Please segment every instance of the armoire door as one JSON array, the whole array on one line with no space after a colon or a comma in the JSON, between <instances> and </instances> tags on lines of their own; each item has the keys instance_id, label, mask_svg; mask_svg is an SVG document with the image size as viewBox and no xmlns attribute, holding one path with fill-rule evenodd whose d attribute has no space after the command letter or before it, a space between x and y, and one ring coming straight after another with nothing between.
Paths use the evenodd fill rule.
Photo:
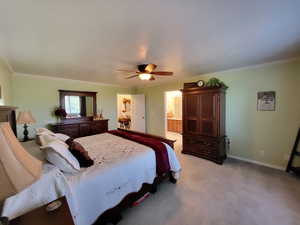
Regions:
<instances>
[{"instance_id":1,"label":"armoire door","mask_svg":"<svg viewBox=\"0 0 300 225\"><path fill-rule=\"evenodd\" d=\"M196 94L185 94L183 97L183 123L184 133L190 134L194 134L199 133L199 111L200 113L199 104L200 96Z\"/></svg>"},{"instance_id":2,"label":"armoire door","mask_svg":"<svg viewBox=\"0 0 300 225\"><path fill-rule=\"evenodd\" d=\"M218 126L217 122L218 122L217 116L217 112L218 102L217 104L218 98L218 94L214 93L204 93L200 95L200 116L199 121L200 133L201 135L214 136L218 136Z\"/></svg>"}]
</instances>

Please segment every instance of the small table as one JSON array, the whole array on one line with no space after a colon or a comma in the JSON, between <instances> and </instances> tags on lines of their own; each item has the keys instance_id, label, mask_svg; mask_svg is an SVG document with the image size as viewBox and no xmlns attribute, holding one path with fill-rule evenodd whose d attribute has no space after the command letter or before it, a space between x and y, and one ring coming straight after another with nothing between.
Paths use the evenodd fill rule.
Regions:
<instances>
[{"instance_id":1,"label":"small table","mask_svg":"<svg viewBox=\"0 0 300 225\"><path fill-rule=\"evenodd\" d=\"M48 204L38 208L26 214L14 219L8 223L11 225L75 225L68 205L67 201L65 197L62 197L56 200L61 200L62 204L58 209L51 212L46 212L46 208Z\"/></svg>"},{"instance_id":2,"label":"small table","mask_svg":"<svg viewBox=\"0 0 300 225\"><path fill-rule=\"evenodd\" d=\"M120 128L126 129L130 129L130 127L131 119L129 118L119 118L118 121L120 124Z\"/></svg>"}]
</instances>

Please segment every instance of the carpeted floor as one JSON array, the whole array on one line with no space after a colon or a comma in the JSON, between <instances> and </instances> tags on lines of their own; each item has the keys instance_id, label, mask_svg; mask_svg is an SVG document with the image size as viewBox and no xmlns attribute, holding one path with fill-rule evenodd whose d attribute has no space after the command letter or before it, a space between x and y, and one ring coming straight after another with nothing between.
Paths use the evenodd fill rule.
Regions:
<instances>
[{"instance_id":1,"label":"carpeted floor","mask_svg":"<svg viewBox=\"0 0 300 225\"><path fill-rule=\"evenodd\" d=\"M181 147L180 139L176 145L177 154L183 168L180 179L176 185L166 182L161 184L156 194L152 195L138 206L126 210L123 214L123 219L118 225L300 225L300 179L281 171L231 159L229 159L221 166L202 159L180 153ZM170 137L180 138L180 136L173 134Z\"/></svg>"}]
</instances>

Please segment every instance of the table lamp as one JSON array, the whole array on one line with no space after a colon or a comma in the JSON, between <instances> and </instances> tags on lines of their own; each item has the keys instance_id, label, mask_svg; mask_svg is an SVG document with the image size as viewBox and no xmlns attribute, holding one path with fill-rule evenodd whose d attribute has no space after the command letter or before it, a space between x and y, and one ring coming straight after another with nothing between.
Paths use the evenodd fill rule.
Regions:
<instances>
[{"instance_id":1,"label":"table lamp","mask_svg":"<svg viewBox=\"0 0 300 225\"><path fill-rule=\"evenodd\" d=\"M28 132L27 127L28 129L28 124L32 124L37 122L36 121L33 117L30 111L22 111L20 112L19 112L17 120L18 125L19 124L24 124L24 130L23 135L24 133L24 137L23 141L25 142L29 140L28 136Z\"/></svg>"}]
</instances>

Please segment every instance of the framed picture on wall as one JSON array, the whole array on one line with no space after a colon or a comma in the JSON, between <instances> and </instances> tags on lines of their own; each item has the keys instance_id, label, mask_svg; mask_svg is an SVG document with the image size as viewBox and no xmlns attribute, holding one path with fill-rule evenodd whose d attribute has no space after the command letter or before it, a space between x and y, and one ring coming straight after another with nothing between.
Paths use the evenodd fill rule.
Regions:
<instances>
[{"instance_id":1,"label":"framed picture on wall","mask_svg":"<svg viewBox=\"0 0 300 225\"><path fill-rule=\"evenodd\" d=\"M257 95L257 111L275 111L276 96L276 92L274 91L267 91L263 92L258 92Z\"/></svg>"},{"instance_id":2,"label":"framed picture on wall","mask_svg":"<svg viewBox=\"0 0 300 225\"><path fill-rule=\"evenodd\" d=\"M2 89L0 84L0 99L2 99Z\"/></svg>"}]
</instances>

